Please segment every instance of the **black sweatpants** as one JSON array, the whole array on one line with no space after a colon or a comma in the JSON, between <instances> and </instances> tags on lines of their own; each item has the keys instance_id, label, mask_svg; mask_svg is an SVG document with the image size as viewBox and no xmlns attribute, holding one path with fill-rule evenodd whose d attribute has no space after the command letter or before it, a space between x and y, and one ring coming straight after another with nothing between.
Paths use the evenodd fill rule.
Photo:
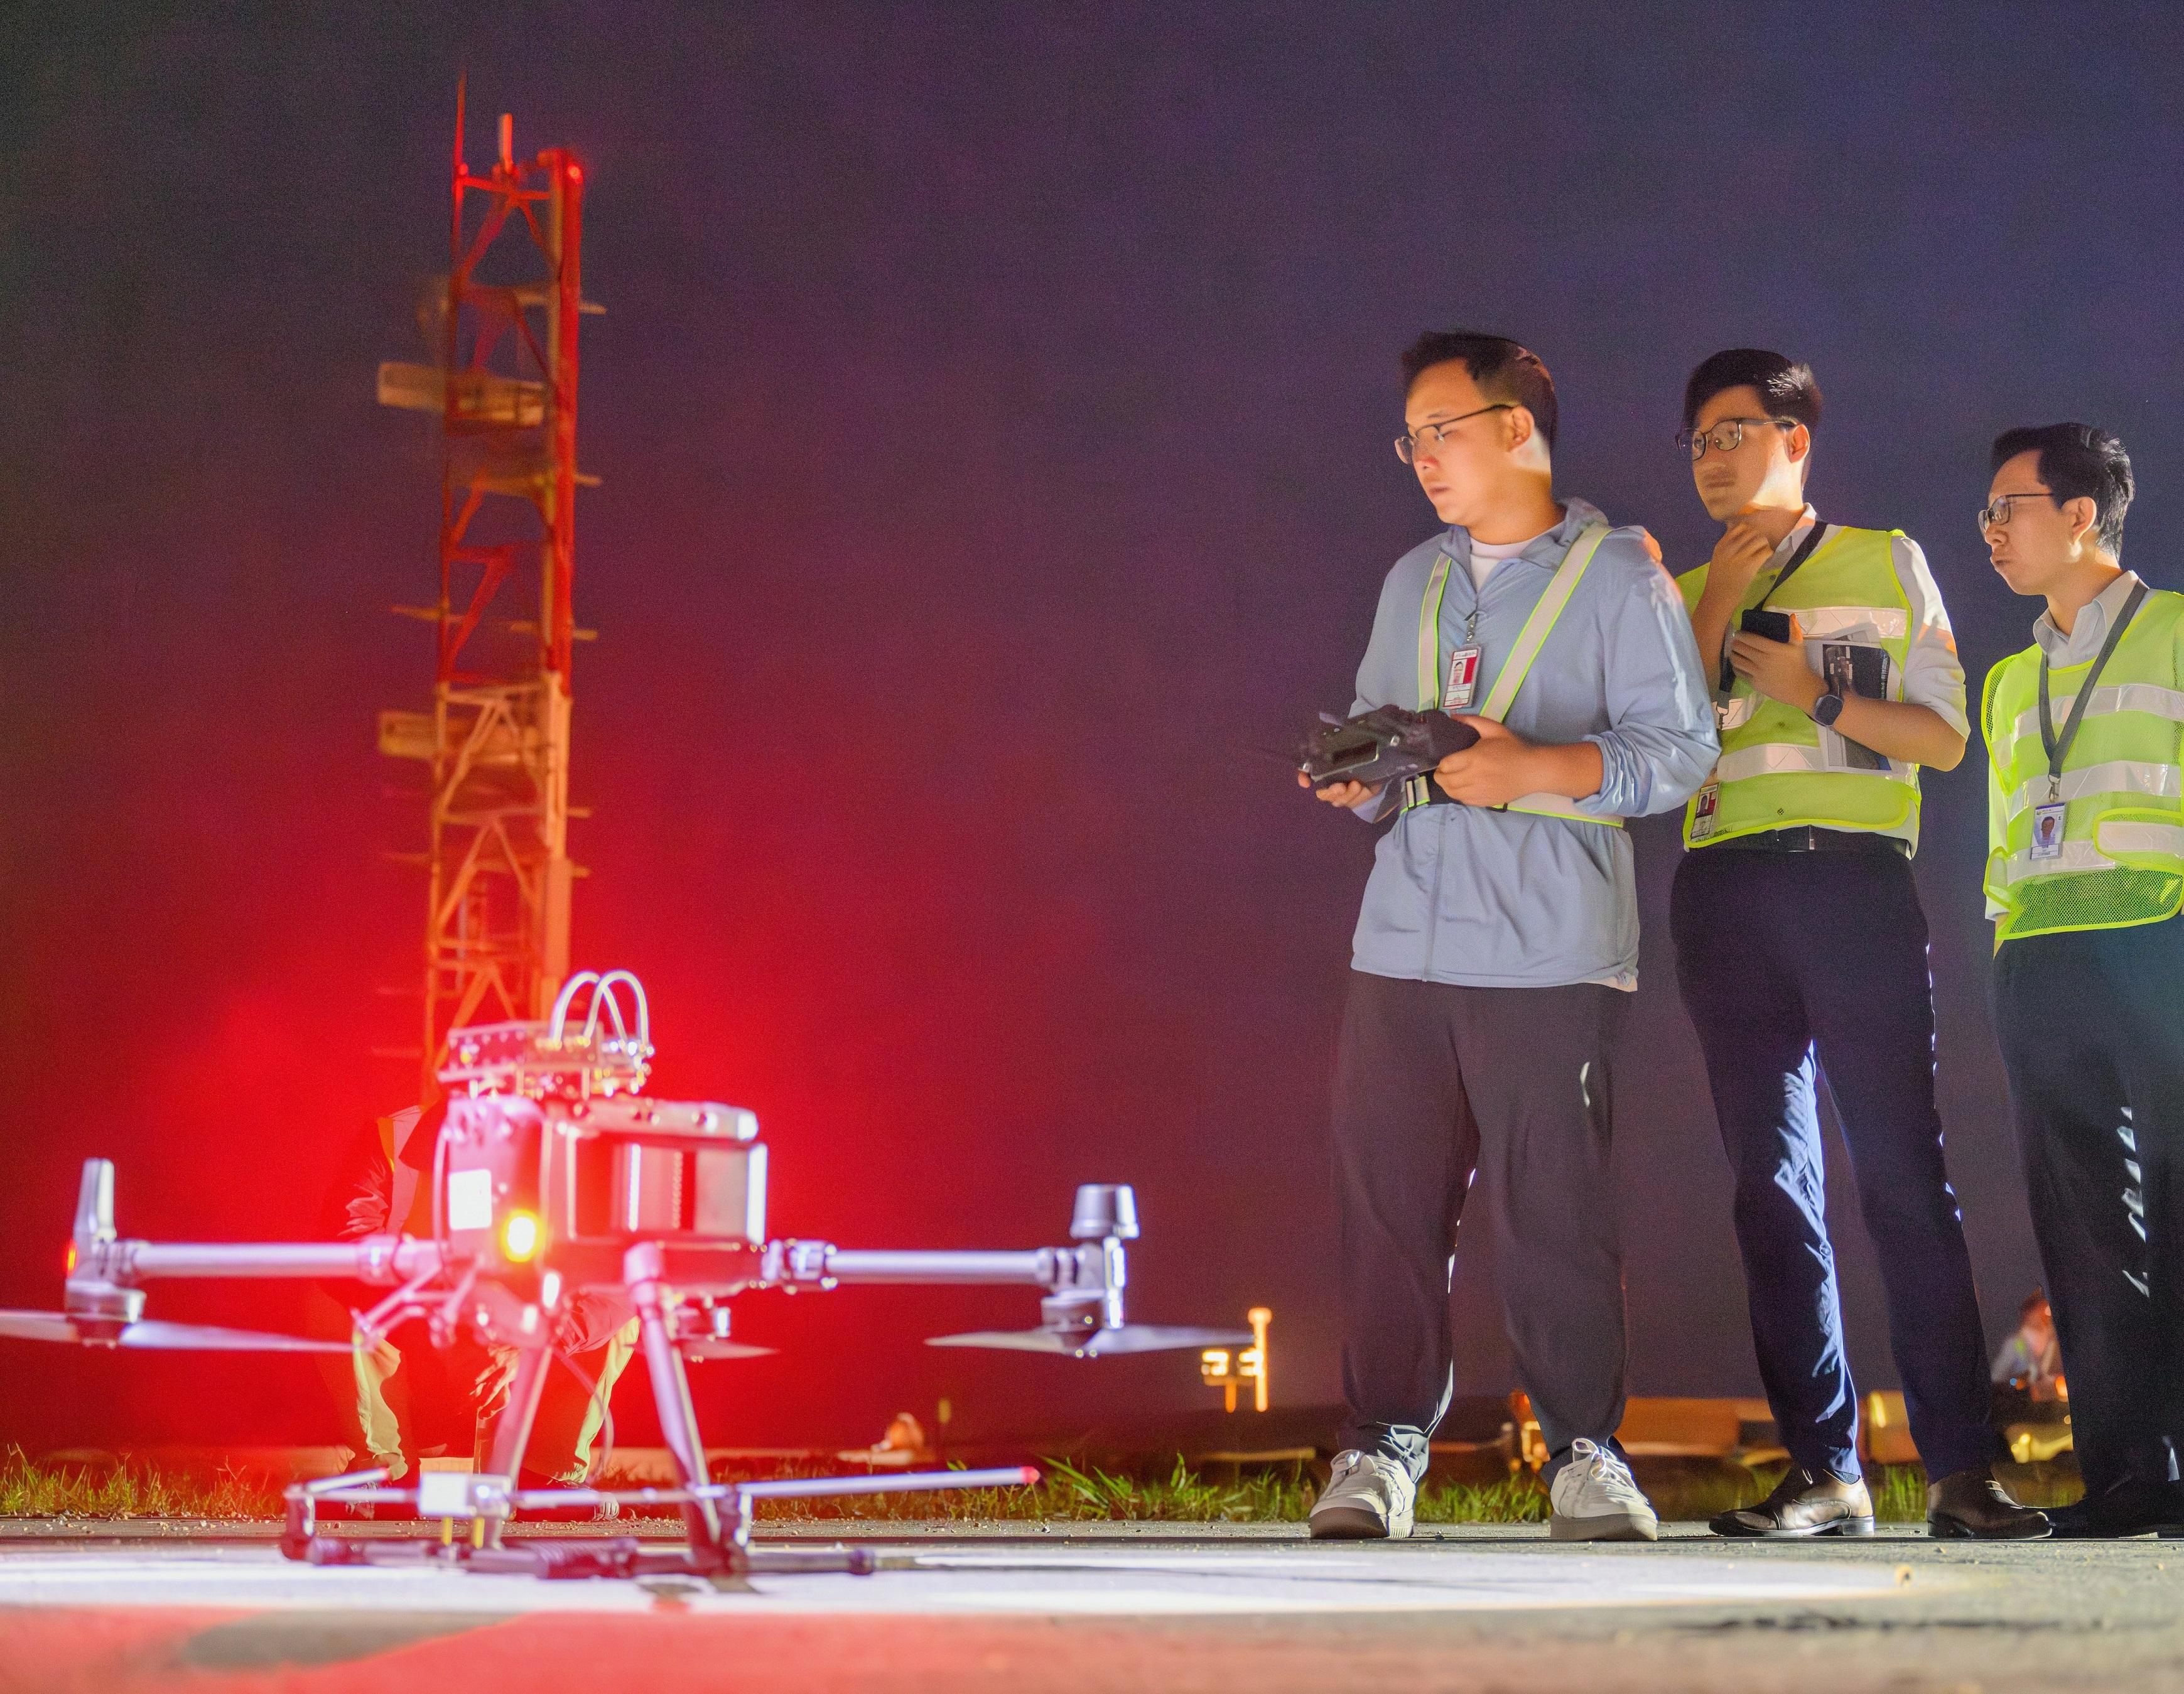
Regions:
<instances>
[{"instance_id":1,"label":"black sweatpants","mask_svg":"<svg viewBox=\"0 0 2184 1694\"><path fill-rule=\"evenodd\" d=\"M1338 1047L1332 1119L1344 1318L1345 1446L1382 1454L1424 1475L1430 1435L1447 1410L1452 1390L1450 1281L1457 1226L1474 1173L1480 1173L1495 1238L1496 1279L1520 1382L1530 1396L1555 1468L1578 1437L1610 1444L1624 1414L1626 1342L1622 1273L1610 1167L1610 1054L1627 996L1602 984L1516 989L1463 987L1353 972Z\"/></svg>"},{"instance_id":2,"label":"black sweatpants","mask_svg":"<svg viewBox=\"0 0 2184 1694\"><path fill-rule=\"evenodd\" d=\"M2075 1450L2089 1494L2131 1478L2175 1479L2184 1431L2184 917L2135 928L2060 933L2005 941L1995 957L1992 980L1994 1025L2008 1078L2034 1224L2069 1386Z\"/></svg>"},{"instance_id":3,"label":"black sweatpants","mask_svg":"<svg viewBox=\"0 0 2184 1694\"><path fill-rule=\"evenodd\" d=\"M1908 860L1893 852L1779 852L1717 845L1687 853L1676 872L1670 906L1680 988L1705 1056L1721 1139L1735 1177L1734 1215L1760 1374L1785 1445L1802 1466L1847 1478L1858 1475L1858 1400L1848 1365L1825 1204L1824 1153L1817 1114L1815 1057L1837 1106L1862 1214L1882 1273L1892 1344L1912 1434L1930 1474L1937 1479L1987 1463L1995 1455L1982 1327L1958 1203L1947 1179L1935 1095L1934 1017L1926 926Z\"/></svg>"}]
</instances>

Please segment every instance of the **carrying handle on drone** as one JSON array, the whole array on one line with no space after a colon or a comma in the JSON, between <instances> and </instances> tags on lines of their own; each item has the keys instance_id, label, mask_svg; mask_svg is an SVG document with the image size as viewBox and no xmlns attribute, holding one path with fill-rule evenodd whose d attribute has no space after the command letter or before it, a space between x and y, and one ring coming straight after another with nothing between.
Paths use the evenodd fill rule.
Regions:
<instances>
[{"instance_id":1,"label":"carrying handle on drone","mask_svg":"<svg viewBox=\"0 0 2184 1694\"><path fill-rule=\"evenodd\" d=\"M636 1023L635 1039L643 1046L649 1047L649 1003L641 982L627 969L616 969L603 974L588 971L572 975L562 988L554 1006L549 1023L549 1034L557 1040L566 1038L567 1021L578 993L588 986L592 992L582 1035L588 1044L596 1040L603 1011L611 1016L616 1037L627 1040L632 1034L616 990L616 984L627 984L635 1000Z\"/></svg>"}]
</instances>

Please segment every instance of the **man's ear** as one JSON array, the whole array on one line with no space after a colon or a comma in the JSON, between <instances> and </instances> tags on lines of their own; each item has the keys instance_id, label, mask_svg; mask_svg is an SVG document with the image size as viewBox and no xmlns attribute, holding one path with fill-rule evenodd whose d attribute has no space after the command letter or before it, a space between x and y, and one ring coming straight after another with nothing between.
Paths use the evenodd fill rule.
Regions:
<instances>
[{"instance_id":1,"label":"man's ear","mask_svg":"<svg viewBox=\"0 0 2184 1694\"><path fill-rule=\"evenodd\" d=\"M1513 453L1518 450L1535 436L1536 427L1534 415L1526 406L1514 405L1502 415L1504 420L1504 450Z\"/></svg>"},{"instance_id":2,"label":"man's ear","mask_svg":"<svg viewBox=\"0 0 2184 1694\"><path fill-rule=\"evenodd\" d=\"M1802 464L1808 457L1812 446L1812 437L1809 427L1799 421L1791 432L1786 441L1786 457L1793 463Z\"/></svg>"},{"instance_id":3,"label":"man's ear","mask_svg":"<svg viewBox=\"0 0 2184 1694\"><path fill-rule=\"evenodd\" d=\"M2085 544L2098 527L2098 515L2097 504L2091 496L2080 496L2064 502L2062 510L2075 543Z\"/></svg>"}]
</instances>

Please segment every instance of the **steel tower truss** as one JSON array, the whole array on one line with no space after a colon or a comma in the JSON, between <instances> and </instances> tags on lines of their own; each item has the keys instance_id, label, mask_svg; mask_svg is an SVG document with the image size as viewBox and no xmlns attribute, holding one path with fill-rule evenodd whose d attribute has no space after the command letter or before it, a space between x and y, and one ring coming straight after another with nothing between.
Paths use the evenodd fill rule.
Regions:
<instances>
[{"instance_id":1,"label":"steel tower truss","mask_svg":"<svg viewBox=\"0 0 2184 1694\"><path fill-rule=\"evenodd\" d=\"M544 1017L569 971L571 866L567 851L571 644L581 635L572 620L575 489L597 482L577 470L579 317L600 309L581 298L582 169L567 151L553 148L521 163L513 157L511 118L500 117L499 159L488 171L473 172L464 162L462 96L459 93L453 163L449 275L421 316L440 354L437 365L382 364L377 376L382 404L438 414L445 434L437 605L395 610L433 622L438 639L432 710L382 712L378 746L387 755L431 766L421 1057L428 1089L449 1028L482 1022ZM536 566L536 618L487 618L504 585L527 586ZM488 266L530 280L486 281Z\"/></svg>"}]
</instances>

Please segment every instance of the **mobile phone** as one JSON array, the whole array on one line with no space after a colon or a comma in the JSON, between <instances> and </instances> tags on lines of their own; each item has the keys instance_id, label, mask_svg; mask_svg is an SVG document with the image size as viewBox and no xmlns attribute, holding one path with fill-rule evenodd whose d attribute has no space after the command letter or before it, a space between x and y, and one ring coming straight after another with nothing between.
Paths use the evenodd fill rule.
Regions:
<instances>
[{"instance_id":1,"label":"mobile phone","mask_svg":"<svg viewBox=\"0 0 2184 1694\"><path fill-rule=\"evenodd\" d=\"M1779 643L1788 644L1796 638L1794 618L1790 612L1752 609L1742 612L1740 627L1741 632L1757 635Z\"/></svg>"}]
</instances>

